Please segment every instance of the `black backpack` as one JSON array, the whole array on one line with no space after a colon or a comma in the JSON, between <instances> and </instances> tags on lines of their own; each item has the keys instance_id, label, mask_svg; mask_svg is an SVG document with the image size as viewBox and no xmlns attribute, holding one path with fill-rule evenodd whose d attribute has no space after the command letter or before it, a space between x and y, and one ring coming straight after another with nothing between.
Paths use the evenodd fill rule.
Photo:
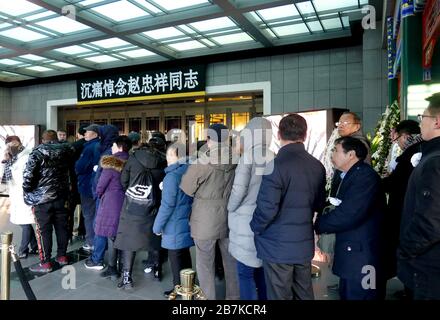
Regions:
<instances>
[{"instance_id":1,"label":"black backpack","mask_svg":"<svg viewBox=\"0 0 440 320\"><path fill-rule=\"evenodd\" d=\"M131 215L146 216L157 213L156 206L157 202L156 195L157 191L155 190L153 177L150 169L145 167L139 160L134 157L132 157L140 163L144 170L134 184L129 186L125 193L125 209L127 213Z\"/></svg>"}]
</instances>

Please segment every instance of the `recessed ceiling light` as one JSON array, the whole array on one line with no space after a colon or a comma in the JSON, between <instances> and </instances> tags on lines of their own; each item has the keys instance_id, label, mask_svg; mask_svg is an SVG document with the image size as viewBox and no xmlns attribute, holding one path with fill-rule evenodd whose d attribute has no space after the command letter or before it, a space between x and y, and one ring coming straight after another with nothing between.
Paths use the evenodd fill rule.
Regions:
<instances>
[{"instance_id":1,"label":"recessed ceiling light","mask_svg":"<svg viewBox=\"0 0 440 320\"><path fill-rule=\"evenodd\" d=\"M207 31L211 30L220 29L231 27L236 27L236 25L232 20L227 17L223 17L219 18L211 19L193 23L190 24L191 26L200 31Z\"/></svg>"},{"instance_id":2,"label":"recessed ceiling light","mask_svg":"<svg viewBox=\"0 0 440 320\"><path fill-rule=\"evenodd\" d=\"M28 60L37 61L45 60L46 58L39 56L31 54L29 54L25 55L19 56L19 58L23 58Z\"/></svg>"},{"instance_id":3,"label":"recessed ceiling light","mask_svg":"<svg viewBox=\"0 0 440 320\"><path fill-rule=\"evenodd\" d=\"M89 29L89 27L72 19L62 16L55 18L46 20L39 22L35 23L38 25L55 31L61 33L68 33Z\"/></svg>"},{"instance_id":4,"label":"recessed ceiling light","mask_svg":"<svg viewBox=\"0 0 440 320\"><path fill-rule=\"evenodd\" d=\"M167 45L177 50L182 51L195 49L202 48L206 48L206 46L201 43L197 41L185 41L187 42L183 42L171 44Z\"/></svg>"},{"instance_id":5,"label":"recessed ceiling light","mask_svg":"<svg viewBox=\"0 0 440 320\"><path fill-rule=\"evenodd\" d=\"M91 44L104 48L111 48L123 46L128 45L130 45L131 44L127 42L118 38L109 38L111 39L107 39L98 41L91 42Z\"/></svg>"},{"instance_id":6,"label":"recessed ceiling light","mask_svg":"<svg viewBox=\"0 0 440 320\"><path fill-rule=\"evenodd\" d=\"M40 66L34 66L30 67L25 68L31 70L41 72L53 71L53 69L48 68Z\"/></svg>"},{"instance_id":7,"label":"recessed ceiling light","mask_svg":"<svg viewBox=\"0 0 440 320\"><path fill-rule=\"evenodd\" d=\"M131 58L135 58L148 56L155 55L154 53L148 50L144 49L139 49L135 50L131 50L129 51L119 52L119 53L125 56L127 56Z\"/></svg>"},{"instance_id":8,"label":"recessed ceiling light","mask_svg":"<svg viewBox=\"0 0 440 320\"><path fill-rule=\"evenodd\" d=\"M102 5L103 6L93 7L91 10L99 13L115 21L122 21L150 15L145 11L140 8L125 0L120 0L122 1L118 1Z\"/></svg>"},{"instance_id":9,"label":"recessed ceiling light","mask_svg":"<svg viewBox=\"0 0 440 320\"><path fill-rule=\"evenodd\" d=\"M158 4L160 6L169 11L178 9L192 6L200 4L204 4L209 3L208 1L204 0L178 0L180 1L174 0L173 1L167 0L154 0L154 3Z\"/></svg>"},{"instance_id":10,"label":"recessed ceiling light","mask_svg":"<svg viewBox=\"0 0 440 320\"><path fill-rule=\"evenodd\" d=\"M14 65L21 64L22 62L10 59L0 59L0 64L9 65Z\"/></svg>"},{"instance_id":11,"label":"recessed ceiling light","mask_svg":"<svg viewBox=\"0 0 440 320\"><path fill-rule=\"evenodd\" d=\"M75 46L71 46L55 49L53 50L58 51L66 54L73 55L81 53L90 52L90 50L77 45L73 45Z\"/></svg>"},{"instance_id":12,"label":"recessed ceiling light","mask_svg":"<svg viewBox=\"0 0 440 320\"><path fill-rule=\"evenodd\" d=\"M0 32L0 35L24 42L37 40L45 38L47 38L47 36L40 33L35 32L21 27L16 27L16 28L5 30Z\"/></svg>"},{"instance_id":13,"label":"recessed ceiling light","mask_svg":"<svg viewBox=\"0 0 440 320\"><path fill-rule=\"evenodd\" d=\"M111 56L105 55L98 55L100 56L96 56L84 58L84 59L97 63L104 63L118 60L120 60Z\"/></svg>"}]
</instances>

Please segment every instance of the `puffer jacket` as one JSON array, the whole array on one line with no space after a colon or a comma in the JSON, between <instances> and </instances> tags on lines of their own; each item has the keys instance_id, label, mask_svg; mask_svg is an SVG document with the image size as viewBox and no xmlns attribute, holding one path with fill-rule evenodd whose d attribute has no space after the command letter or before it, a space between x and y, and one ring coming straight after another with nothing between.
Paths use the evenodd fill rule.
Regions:
<instances>
[{"instance_id":1,"label":"puffer jacket","mask_svg":"<svg viewBox=\"0 0 440 320\"><path fill-rule=\"evenodd\" d=\"M26 204L33 206L68 197L70 183L69 178L69 170L73 156L74 150L69 144L65 144L52 141L47 143L40 144L31 152L23 174L23 182L24 200Z\"/></svg>"},{"instance_id":2,"label":"puffer jacket","mask_svg":"<svg viewBox=\"0 0 440 320\"><path fill-rule=\"evenodd\" d=\"M272 132L271 123L263 118L253 118L246 126L241 135L244 139L244 149L243 154L235 171L235 176L231 194L229 198L228 207L229 241L229 251L234 258L244 264L251 267L257 268L262 266L262 261L257 256L254 239L254 235L249 225L256 207L256 201L260 186L266 167L269 163L273 164L274 153L269 150Z\"/></svg>"},{"instance_id":3,"label":"puffer jacket","mask_svg":"<svg viewBox=\"0 0 440 320\"><path fill-rule=\"evenodd\" d=\"M100 164L103 170L96 189L97 195L100 200L99 207L96 214L94 230L98 236L112 237L116 236L125 193L121 184L121 173L128 157L128 152L119 152L113 155L103 156L100 161Z\"/></svg>"},{"instance_id":4,"label":"puffer jacket","mask_svg":"<svg viewBox=\"0 0 440 320\"><path fill-rule=\"evenodd\" d=\"M201 240L215 240L228 238L227 206L229 197L232 187L236 166L235 162L232 158L232 153L226 144L217 144L211 147L209 151L188 168L187 172L183 175L180 187L187 195L194 197L190 219L191 235L194 239ZM221 163L221 159L229 159L229 163Z\"/></svg>"},{"instance_id":5,"label":"puffer jacket","mask_svg":"<svg viewBox=\"0 0 440 320\"><path fill-rule=\"evenodd\" d=\"M184 193L179 187L183 175L189 166L183 158L180 161L167 167L165 170L166 175L163 181L163 188L161 204L153 226L153 232L157 234L162 233L162 247L167 249L174 250L191 247L194 243L190 233L189 218L191 211L191 207L193 199Z\"/></svg>"}]
</instances>

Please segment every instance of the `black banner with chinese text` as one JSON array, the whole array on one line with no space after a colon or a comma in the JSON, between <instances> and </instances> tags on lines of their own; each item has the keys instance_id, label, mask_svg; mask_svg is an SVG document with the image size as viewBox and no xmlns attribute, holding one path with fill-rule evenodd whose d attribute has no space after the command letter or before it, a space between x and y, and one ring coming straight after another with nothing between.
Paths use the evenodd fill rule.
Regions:
<instances>
[{"instance_id":1,"label":"black banner with chinese text","mask_svg":"<svg viewBox=\"0 0 440 320\"><path fill-rule=\"evenodd\" d=\"M131 101L147 99L199 95L204 95L206 85L204 64L203 65L188 66L132 73L98 78L77 80L77 96L79 105L125 101Z\"/></svg>"}]
</instances>

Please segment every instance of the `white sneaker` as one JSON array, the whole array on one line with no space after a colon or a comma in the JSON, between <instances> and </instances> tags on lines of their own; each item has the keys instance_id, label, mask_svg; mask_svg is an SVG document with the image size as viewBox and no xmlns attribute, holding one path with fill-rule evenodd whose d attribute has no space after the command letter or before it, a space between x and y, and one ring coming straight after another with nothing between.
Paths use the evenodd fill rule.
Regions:
<instances>
[{"instance_id":1,"label":"white sneaker","mask_svg":"<svg viewBox=\"0 0 440 320\"><path fill-rule=\"evenodd\" d=\"M148 267L144 269L144 273L148 273L147 274L152 272L153 268L152 270L152 267Z\"/></svg>"}]
</instances>

